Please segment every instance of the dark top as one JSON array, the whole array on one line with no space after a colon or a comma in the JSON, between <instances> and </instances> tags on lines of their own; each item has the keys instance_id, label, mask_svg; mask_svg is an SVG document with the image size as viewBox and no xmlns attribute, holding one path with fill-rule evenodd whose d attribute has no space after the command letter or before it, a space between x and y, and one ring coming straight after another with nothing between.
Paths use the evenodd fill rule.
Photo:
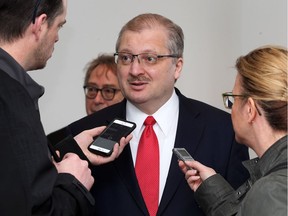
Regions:
<instances>
[{"instance_id":1,"label":"dark top","mask_svg":"<svg viewBox=\"0 0 288 216\"><path fill-rule=\"evenodd\" d=\"M35 215L87 215L91 206L89 199L90 194L74 176L64 173L58 174L56 169L52 162L47 146L47 140L40 120L40 116L38 108L38 99L44 92L44 88L37 84L10 55L0 48L0 138L1 142L0 159L0 171L1 175L0 194L1 198L0 205L0 214L4 216ZM69 144L75 142L70 136L63 143Z\"/></svg>"},{"instance_id":2,"label":"dark top","mask_svg":"<svg viewBox=\"0 0 288 216\"><path fill-rule=\"evenodd\" d=\"M67 135L66 128L65 126L64 128L62 128L50 133L50 134L47 135L47 137L51 144L54 145L58 143L65 138L66 138Z\"/></svg>"}]
</instances>

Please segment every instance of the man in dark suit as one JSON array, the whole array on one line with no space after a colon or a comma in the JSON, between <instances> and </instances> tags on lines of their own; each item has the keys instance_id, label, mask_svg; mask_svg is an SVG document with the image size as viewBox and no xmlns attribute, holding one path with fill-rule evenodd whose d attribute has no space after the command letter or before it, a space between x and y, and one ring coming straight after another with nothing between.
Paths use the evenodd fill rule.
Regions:
<instances>
[{"instance_id":1,"label":"man in dark suit","mask_svg":"<svg viewBox=\"0 0 288 216\"><path fill-rule=\"evenodd\" d=\"M184 97L174 86L181 73L183 62L184 36L181 28L170 20L160 15L154 14L142 14L129 21L121 30L116 45L116 53L117 73L121 90L127 100L106 108L73 123L66 128L68 133L75 135L85 129L107 124L116 117L135 122L137 126L133 133L133 138L116 161L107 164L91 168L96 181L91 191L95 199L95 216L142 216L146 215L155 216L178 216L204 215L194 200L193 193L188 186L182 173L178 166L177 158L171 154L174 147L184 147L194 158L208 166L212 167L220 173L236 188L249 176L240 162L248 158L248 150L245 146L235 144L234 134L229 114L204 103ZM142 180L137 167L141 137L144 127L143 123L147 116L153 116L156 122L153 127L157 137L159 150L159 156L158 179L154 182L159 182L157 191L157 214L150 210L150 202L144 193L146 189L152 187L152 183L143 187ZM148 159L153 152L146 152L147 158L140 161L148 164L154 158ZM145 176L152 177L152 173L147 166ZM62 145L56 146L61 150Z\"/></svg>"}]
</instances>

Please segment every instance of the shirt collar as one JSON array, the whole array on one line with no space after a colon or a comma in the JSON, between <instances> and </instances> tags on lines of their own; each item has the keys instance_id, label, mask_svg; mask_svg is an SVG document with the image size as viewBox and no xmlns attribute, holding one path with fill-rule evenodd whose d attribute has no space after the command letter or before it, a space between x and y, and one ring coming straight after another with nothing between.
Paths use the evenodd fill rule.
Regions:
<instances>
[{"instance_id":1,"label":"shirt collar","mask_svg":"<svg viewBox=\"0 0 288 216\"><path fill-rule=\"evenodd\" d=\"M265 175L271 169L276 165L281 162L282 162L283 158L287 159L287 135L286 135L280 139L273 144L262 156L259 160L259 164L262 175Z\"/></svg>"},{"instance_id":2,"label":"shirt collar","mask_svg":"<svg viewBox=\"0 0 288 216\"><path fill-rule=\"evenodd\" d=\"M287 135L277 141L265 152L261 158L256 157L256 158L249 160L243 162L243 164L249 172L250 174L250 178L254 181L265 175L272 169L284 160L284 161L287 160Z\"/></svg>"},{"instance_id":3,"label":"shirt collar","mask_svg":"<svg viewBox=\"0 0 288 216\"><path fill-rule=\"evenodd\" d=\"M164 105L153 114L153 116L160 128L166 136L169 132L169 130L171 126L171 124L167 124L167 116L169 116L169 118L174 118L174 116L178 117L179 109L179 99L175 91L176 90L174 90L171 97L170 98ZM148 115L139 110L139 109L130 102L127 99L126 114L126 119L136 123L137 127L134 129L135 134L139 134L145 120Z\"/></svg>"},{"instance_id":4,"label":"shirt collar","mask_svg":"<svg viewBox=\"0 0 288 216\"><path fill-rule=\"evenodd\" d=\"M22 85L27 91L33 100L35 105L35 107L37 110L39 109L38 104L38 99L43 95L45 90L44 87L35 82L23 68L14 58L1 48L0 49L0 68L5 72L11 77L21 83Z\"/></svg>"}]
</instances>

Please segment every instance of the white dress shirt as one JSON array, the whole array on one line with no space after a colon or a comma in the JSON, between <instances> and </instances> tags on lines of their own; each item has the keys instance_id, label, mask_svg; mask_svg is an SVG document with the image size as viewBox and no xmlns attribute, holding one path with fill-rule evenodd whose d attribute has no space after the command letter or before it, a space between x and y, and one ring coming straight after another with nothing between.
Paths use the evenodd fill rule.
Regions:
<instances>
[{"instance_id":1,"label":"white dress shirt","mask_svg":"<svg viewBox=\"0 0 288 216\"><path fill-rule=\"evenodd\" d=\"M152 115L156 121L153 128L157 136L158 141L159 145L160 161L160 176L159 183L160 181L159 190L159 202L160 202L164 189L170 165L171 161L172 154L172 150L174 146L178 122L179 106L179 99L174 90L172 95L170 99L156 112ZM127 100L126 112L126 116L127 120L131 121L136 123L136 128L132 133L133 137L130 142L131 151L135 167L138 146L144 127L143 123L148 115L141 111L128 101Z\"/></svg>"}]
</instances>

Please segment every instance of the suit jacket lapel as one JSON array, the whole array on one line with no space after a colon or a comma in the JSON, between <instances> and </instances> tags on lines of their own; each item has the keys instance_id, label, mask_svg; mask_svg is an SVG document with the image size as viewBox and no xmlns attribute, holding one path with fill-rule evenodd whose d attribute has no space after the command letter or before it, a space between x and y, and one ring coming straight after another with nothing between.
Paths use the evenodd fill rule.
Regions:
<instances>
[{"instance_id":1,"label":"suit jacket lapel","mask_svg":"<svg viewBox=\"0 0 288 216\"><path fill-rule=\"evenodd\" d=\"M127 188L129 192L134 199L141 210L143 211L144 215L148 215L148 212L146 208L144 200L143 200L136 176L135 172L134 165L131 153L130 145L128 144L123 151L115 163L115 165L122 179L124 184Z\"/></svg>"},{"instance_id":2,"label":"suit jacket lapel","mask_svg":"<svg viewBox=\"0 0 288 216\"><path fill-rule=\"evenodd\" d=\"M197 116L200 115L200 111L196 110L191 106L191 102L185 97L176 89L176 92L179 97L179 115L178 124L174 147L183 147L187 149L193 157L193 156L197 150L198 144L202 134L204 130L204 125L197 121ZM176 192L179 185L182 181L185 181L184 176L180 169L178 165L177 158L173 155L172 158L165 187L164 190L157 215L161 215L161 214L165 209ZM189 140L189 142L186 141Z\"/></svg>"},{"instance_id":3,"label":"suit jacket lapel","mask_svg":"<svg viewBox=\"0 0 288 216\"><path fill-rule=\"evenodd\" d=\"M136 202L140 209L143 211L144 215L148 215L148 212L139 187L134 167L134 165L131 152L130 145L128 144L123 151L119 157L114 163L117 170L122 179L123 183L127 188L127 189ZM126 119L126 99L124 103L123 101L121 107L119 110L121 110L118 117L124 119Z\"/></svg>"}]
</instances>

